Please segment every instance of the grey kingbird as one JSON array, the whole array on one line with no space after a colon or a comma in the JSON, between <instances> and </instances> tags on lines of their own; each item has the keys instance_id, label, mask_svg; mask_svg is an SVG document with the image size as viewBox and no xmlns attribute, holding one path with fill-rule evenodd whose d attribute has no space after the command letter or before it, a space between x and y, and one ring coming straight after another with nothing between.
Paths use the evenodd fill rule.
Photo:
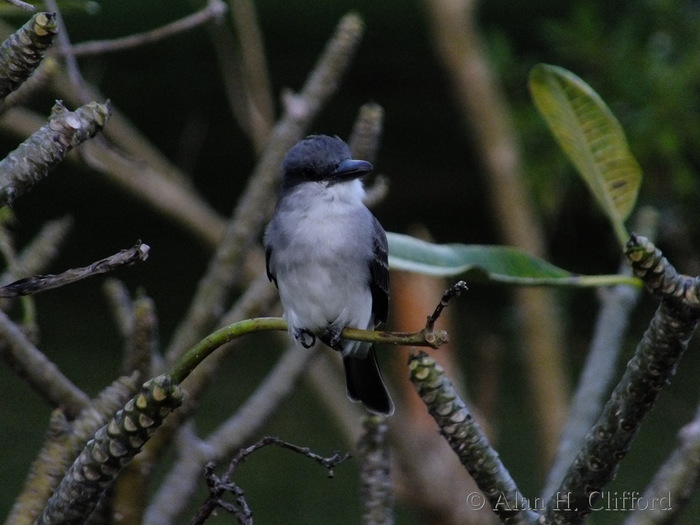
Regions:
<instances>
[{"instance_id":1,"label":"grey kingbird","mask_svg":"<svg viewBox=\"0 0 700 525\"><path fill-rule=\"evenodd\" d=\"M312 135L299 142L288 151L283 163L283 177L276 209L264 236L267 275L278 288L290 333L300 345L309 347L315 344L317 335L324 344L342 352L348 397L376 413L388 415L393 413L394 407L379 370L373 344L340 339L340 333L346 327L372 330L387 319L389 295L389 278L386 234L379 222L363 203L365 191L359 178L374 169L368 161L352 159L348 145L336 136Z\"/></svg>"}]
</instances>

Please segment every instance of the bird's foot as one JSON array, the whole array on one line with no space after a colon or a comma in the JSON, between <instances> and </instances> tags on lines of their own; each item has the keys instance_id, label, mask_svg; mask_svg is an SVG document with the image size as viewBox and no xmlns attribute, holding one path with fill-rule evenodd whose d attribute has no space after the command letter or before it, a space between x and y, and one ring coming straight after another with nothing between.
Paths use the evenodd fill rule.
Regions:
<instances>
[{"instance_id":1,"label":"bird's foot","mask_svg":"<svg viewBox=\"0 0 700 525\"><path fill-rule=\"evenodd\" d=\"M316 341L316 337L314 333L306 329L295 330L294 335L295 339L305 348L310 348L314 345Z\"/></svg>"},{"instance_id":2,"label":"bird's foot","mask_svg":"<svg viewBox=\"0 0 700 525\"><path fill-rule=\"evenodd\" d=\"M341 335L342 329L330 325L326 327L324 333L320 337L321 341L331 348L338 351L343 351L344 346L341 340Z\"/></svg>"}]
</instances>

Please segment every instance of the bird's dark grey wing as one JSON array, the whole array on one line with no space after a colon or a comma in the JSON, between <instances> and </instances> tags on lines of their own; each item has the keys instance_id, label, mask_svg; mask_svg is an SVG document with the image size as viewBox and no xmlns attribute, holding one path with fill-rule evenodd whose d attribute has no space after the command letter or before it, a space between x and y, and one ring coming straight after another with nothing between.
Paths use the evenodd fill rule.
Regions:
<instances>
[{"instance_id":1,"label":"bird's dark grey wing","mask_svg":"<svg viewBox=\"0 0 700 525\"><path fill-rule=\"evenodd\" d=\"M272 253L272 248L268 245L265 252L266 256L266 272L269 280L274 282L275 286L278 287L276 276L272 270L270 266L271 257Z\"/></svg>"},{"instance_id":2,"label":"bird's dark grey wing","mask_svg":"<svg viewBox=\"0 0 700 525\"><path fill-rule=\"evenodd\" d=\"M369 263L370 269L370 287L373 301L372 310L374 314L375 322L377 324L386 322L388 315L389 291L388 245L385 231L380 224L377 219L373 217L374 239L373 256Z\"/></svg>"}]
</instances>

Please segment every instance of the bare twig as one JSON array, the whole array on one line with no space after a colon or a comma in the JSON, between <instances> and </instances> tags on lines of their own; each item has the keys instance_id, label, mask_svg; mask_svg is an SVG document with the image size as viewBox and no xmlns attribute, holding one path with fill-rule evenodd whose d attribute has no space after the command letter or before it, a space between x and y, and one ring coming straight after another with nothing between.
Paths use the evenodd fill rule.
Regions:
<instances>
[{"instance_id":1,"label":"bare twig","mask_svg":"<svg viewBox=\"0 0 700 525\"><path fill-rule=\"evenodd\" d=\"M327 469L329 477L333 477L335 467L350 457L350 453L340 454L338 451L327 457L316 454L306 447L301 447L272 436L267 436L249 447L239 450L232 460L228 469L223 477L219 478L213 474L214 464L207 465L206 474L209 496L194 518L190 521L190 525L202 525L217 507L221 507L235 515L241 524L252 524L252 512L245 499L244 492L231 480L237 466L253 453L266 446L273 445L298 453L318 463ZM233 493L236 498L236 505L227 504L222 498L227 492Z\"/></svg>"},{"instance_id":2,"label":"bare twig","mask_svg":"<svg viewBox=\"0 0 700 525\"><path fill-rule=\"evenodd\" d=\"M72 88L76 93L79 98L81 104L87 103L89 99L89 94L86 90L84 80L75 56L72 52L72 48L69 35L60 10L56 0L46 0L47 9L53 12L59 29L58 36L59 49L63 52L66 67Z\"/></svg>"},{"instance_id":3,"label":"bare twig","mask_svg":"<svg viewBox=\"0 0 700 525\"><path fill-rule=\"evenodd\" d=\"M23 279L7 285L0 288L0 297L8 298L37 293L56 288L96 275L112 271L122 266L130 265L136 262L145 260L148 256L150 248L147 244L143 244L139 241L135 246L104 259L97 261L86 267L71 269L57 275L41 275Z\"/></svg>"},{"instance_id":4,"label":"bare twig","mask_svg":"<svg viewBox=\"0 0 700 525\"><path fill-rule=\"evenodd\" d=\"M232 20L238 34L241 62L247 102L249 131L256 151L261 151L274 123L274 99L268 72L268 68L263 41L258 22L254 3L250 0L230 0ZM230 72L223 70L224 76L231 76Z\"/></svg>"},{"instance_id":5,"label":"bare twig","mask_svg":"<svg viewBox=\"0 0 700 525\"><path fill-rule=\"evenodd\" d=\"M8 3L29 12L35 11L36 8L32 5L21 0L6 0L4 1Z\"/></svg>"},{"instance_id":6,"label":"bare twig","mask_svg":"<svg viewBox=\"0 0 700 525\"><path fill-rule=\"evenodd\" d=\"M445 291L439 303L432 314L428 316L426 324L425 330L429 332L434 330L435 323L440 316L443 310L447 307L450 300L454 297L458 296L463 292L467 290L467 284L463 281L459 281L452 286L452 287Z\"/></svg>"},{"instance_id":7,"label":"bare twig","mask_svg":"<svg viewBox=\"0 0 700 525\"><path fill-rule=\"evenodd\" d=\"M62 46L58 53L75 57L101 54L126 50L153 43L195 28L213 19L220 18L227 9L226 4L219 0L209 0L201 10L164 26L141 33L115 39L84 42L67 47Z\"/></svg>"},{"instance_id":8,"label":"bare twig","mask_svg":"<svg viewBox=\"0 0 700 525\"><path fill-rule=\"evenodd\" d=\"M306 371L309 361L316 354L317 349L309 349L292 346L286 350L277 363L255 390L227 421L222 424L204 440L194 444L189 441L181 445L179 456L152 499L142 523L149 525L164 525L177 522L182 513L186 510L189 498L195 493L198 475L208 461L216 461L229 456L255 434L269 419L280 405L292 392L300 376ZM190 385L187 381L183 386L190 393Z\"/></svg>"},{"instance_id":9,"label":"bare twig","mask_svg":"<svg viewBox=\"0 0 700 525\"><path fill-rule=\"evenodd\" d=\"M19 328L4 312L0 311L0 340L3 348L0 354L30 385L32 389L45 399L52 408L63 407L68 420L73 419L89 404L89 397L76 386L38 349L28 340L26 336Z\"/></svg>"}]
</instances>

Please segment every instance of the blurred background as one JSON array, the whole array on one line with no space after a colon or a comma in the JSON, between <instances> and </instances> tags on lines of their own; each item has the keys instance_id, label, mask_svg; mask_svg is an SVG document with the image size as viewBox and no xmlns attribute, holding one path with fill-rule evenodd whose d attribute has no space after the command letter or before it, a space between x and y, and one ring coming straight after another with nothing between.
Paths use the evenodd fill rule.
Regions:
<instances>
[{"instance_id":1,"label":"blurred background","mask_svg":"<svg viewBox=\"0 0 700 525\"><path fill-rule=\"evenodd\" d=\"M520 153L523 189L537 224L541 251L552 263L577 273L616 273L621 255L613 232L536 113L527 89L528 70L539 61L559 65L577 73L601 95L621 122L645 176L639 200L660 212L658 244L682 273L699 274L700 129L697 125L700 94L700 3L687 0L586 1L582 2L495 0L475 3L474 24ZM375 169L389 180L388 194L373 210L387 231L415 233L419 227L435 241L474 244L513 244L505 230L512 219L496 209L489 166L478 144L481 124L466 117L459 84L447 69L430 1L255 1L274 95L300 88L342 15L354 10L365 22L365 36L339 90L314 124L311 131L349 137L359 106L372 101L384 108L384 129ZM192 185L223 218L229 216L257 160L253 144L233 118L208 30L201 27L140 48L78 59L81 71L164 155L189 175ZM96 172L65 163L14 205L16 245L23 246L47 220L69 215L75 220L69 239L49 271L55 273L103 258L142 239L152 249L148 262L114 273L133 293L143 289L156 303L161 341L167 342L184 313L212 252L206 244ZM525 370L548 367L543 361L527 364L520 329L526 305L507 288L470 283L470 290L450 307L455 354L468 394L487 415L490 437L523 493L534 498L541 490L549 460L532 408L532 388ZM90 395L118 376L123 346L99 277L36 296L41 349ZM276 449L259 452L241 467L239 480L260 523L357 523L357 465L342 464L331 481L316 465ZM697 400L698 345L693 341L673 383L662 395L621 469L612 490L641 492L677 441L677 431L695 415ZM19 378L0 366L0 442L6 453L0 465L0 514L6 514L43 439L50 410ZM74 0L60 4L72 43L113 38L159 27L200 9L205 2L118 0L86 3ZM245 398L279 356L277 340L253 337L226 364L205 400L196 422L203 435ZM352 446L304 382L263 430L325 454ZM598 303L595 290L554 292L552 297L562 346L553 350L563 364L564 376L557 379L565 394L574 386L587 351ZM621 373L656 306L646 294L635 311L619 367ZM425 523L405 501L397 501L397 524ZM45 116L53 103L51 94L37 95L28 106ZM425 299L425 315L429 314L447 283L437 283ZM594 523L621 523L623 513L601 512L593 515ZM5 8L0 16L17 28L29 17ZM0 145L5 153L17 147L17 136L1 136ZM694 523L697 503L678 523ZM392 382L406 382L399 371L391 370Z\"/></svg>"}]
</instances>

